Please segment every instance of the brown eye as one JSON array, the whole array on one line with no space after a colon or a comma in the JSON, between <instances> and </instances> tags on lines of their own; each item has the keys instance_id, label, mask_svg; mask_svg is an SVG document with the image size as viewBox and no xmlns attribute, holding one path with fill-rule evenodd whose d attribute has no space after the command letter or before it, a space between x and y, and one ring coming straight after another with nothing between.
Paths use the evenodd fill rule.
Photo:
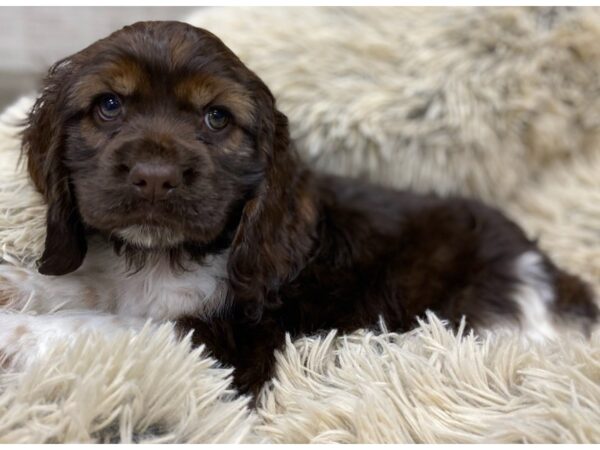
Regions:
<instances>
[{"instance_id":1,"label":"brown eye","mask_svg":"<svg viewBox=\"0 0 600 450\"><path fill-rule=\"evenodd\" d=\"M105 94L100 97L98 104L98 112L101 118L107 121L114 120L122 114L123 108L122 103L120 99L117 95L113 94Z\"/></svg>"},{"instance_id":2,"label":"brown eye","mask_svg":"<svg viewBox=\"0 0 600 450\"><path fill-rule=\"evenodd\" d=\"M208 111L205 115L204 121L209 128L214 131L218 131L223 129L227 126L230 121L231 116L230 116L229 112L222 108L212 107Z\"/></svg>"}]
</instances>

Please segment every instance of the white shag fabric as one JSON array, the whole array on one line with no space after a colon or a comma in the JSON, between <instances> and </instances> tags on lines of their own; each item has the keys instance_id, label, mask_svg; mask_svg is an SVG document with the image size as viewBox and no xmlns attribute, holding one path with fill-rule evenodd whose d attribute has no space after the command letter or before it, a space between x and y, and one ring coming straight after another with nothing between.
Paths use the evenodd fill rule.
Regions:
<instances>
[{"instance_id":1,"label":"white shag fabric","mask_svg":"<svg viewBox=\"0 0 600 450\"><path fill-rule=\"evenodd\" d=\"M199 12L189 22L215 31L272 88L287 116L301 153L318 167L365 176L397 186L477 195L505 208L562 265L600 287L600 13L595 9L509 8L402 8L294 9L257 8L246 10L221 8ZM513 334L501 334L478 337L451 333L432 315L417 330L407 334L359 332L346 336L314 336L290 342L278 358L277 378L260 396L257 410L248 410L245 399L236 397L228 386L229 371L189 348L189 341L175 343L166 324L157 334L124 332L121 336L83 336L59 344L30 371L0 376L0 442L374 442L600 442L600 330L588 340L565 333L556 343L526 346ZM19 143L15 133L32 99L23 99L0 117L0 246L4 259L30 267L42 251L45 208L21 168L16 169Z\"/></svg>"},{"instance_id":2,"label":"white shag fabric","mask_svg":"<svg viewBox=\"0 0 600 450\"><path fill-rule=\"evenodd\" d=\"M289 116L299 149L319 167L346 174L360 174L380 182L423 190L466 193L493 200L506 200L528 180L575 157L595 151L600 142L600 9L580 8L261 8L200 11L188 21L215 33L272 88L283 111Z\"/></svg>"},{"instance_id":3,"label":"white shag fabric","mask_svg":"<svg viewBox=\"0 0 600 450\"><path fill-rule=\"evenodd\" d=\"M600 333L596 332L589 343L577 336L564 336L559 343L543 346L526 346L515 335L503 334L481 338L450 332L431 314L417 330L407 334L365 332L339 337L332 332L326 337L305 339L289 344L279 361L279 368L273 391L265 392L261 400L259 434L276 443L497 443L600 442L600 409L597 402L600 395Z\"/></svg>"},{"instance_id":4,"label":"white shag fabric","mask_svg":"<svg viewBox=\"0 0 600 450\"><path fill-rule=\"evenodd\" d=\"M212 359L201 357L201 348L192 350L188 339L182 342L176 342L170 325L165 325L152 333L147 327L139 333L124 332L107 337L92 333L79 336L74 342L58 341L45 358L25 373L7 374L0 379L2 390L0 397L0 443L70 443L74 442L125 443L141 442L146 443L226 443L253 442L252 431L256 418L246 407L247 399L240 398L230 386L230 369L216 368Z\"/></svg>"}]
</instances>

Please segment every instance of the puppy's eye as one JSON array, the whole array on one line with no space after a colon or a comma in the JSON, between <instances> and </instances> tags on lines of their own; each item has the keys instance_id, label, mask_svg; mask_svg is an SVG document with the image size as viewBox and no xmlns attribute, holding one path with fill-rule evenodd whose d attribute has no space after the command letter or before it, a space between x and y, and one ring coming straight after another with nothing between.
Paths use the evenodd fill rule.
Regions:
<instances>
[{"instance_id":1,"label":"puppy's eye","mask_svg":"<svg viewBox=\"0 0 600 450\"><path fill-rule=\"evenodd\" d=\"M231 116L230 116L229 112L222 108L212 107L207 112L204 119L206 124L208 128L214 131L218 131L223 129L229 124Z\"/></svg>"},{"instance_id":2,"label":"puppy's eye","mask_svg":"<svg viewBox=\"0 0 600 450\"><path fill-rule=\"evenodd\" d=\"M108 121L113 120L120 116L123 110L122 103L120 99L117 95L113 94L104 94L99 98L98 105L98 113L102 119Z\"/></svg>"}]
</instances>

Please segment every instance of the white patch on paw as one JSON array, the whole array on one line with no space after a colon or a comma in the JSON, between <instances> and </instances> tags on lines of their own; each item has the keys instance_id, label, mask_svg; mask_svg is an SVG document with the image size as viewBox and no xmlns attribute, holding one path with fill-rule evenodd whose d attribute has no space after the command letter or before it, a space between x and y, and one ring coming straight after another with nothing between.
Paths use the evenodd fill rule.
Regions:
<instances>
[{"instance_id":1,"label":"white patch on paw","mask_svg":"<svg viewBox=\"0 0 600 450\"><path fill-rule=\"evenodd\" d=\"M544 267L541 255L534 251L529 251L519 256L515 263L515 272L520 281L513 299L518 304L521 311L520 320L523 334L535 341L541 341L554 338L556 334L551 315L550 308L555 299L555 293L547 272Z\"/></svg>"}]
</instances>

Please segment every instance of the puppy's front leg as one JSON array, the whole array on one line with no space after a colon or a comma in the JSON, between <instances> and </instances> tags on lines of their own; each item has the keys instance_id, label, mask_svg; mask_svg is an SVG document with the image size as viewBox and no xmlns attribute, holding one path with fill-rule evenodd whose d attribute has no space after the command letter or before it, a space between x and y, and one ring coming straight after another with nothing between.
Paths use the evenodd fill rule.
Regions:
<instances>
[{"instance_id":1,"label":"puppy's front leg","mask_svg":"<svg viewBox=\"0 0 600 450\"><path fill-rule=\"evenodd\" d=\"M122 317L101 312L108 309L108 298L112 291L107 287L101 292L98 287L89 283L94 277L84 277L70 274L58 277L41 275L37 271L2 262L0 266L0 367L6 370L23 369L47 350L52 341L59 339L73 339L79 331L92 330L105 334L128 328L140 329L143 325L146 319L130 317Z\"/></svg>"}]
</instances>

